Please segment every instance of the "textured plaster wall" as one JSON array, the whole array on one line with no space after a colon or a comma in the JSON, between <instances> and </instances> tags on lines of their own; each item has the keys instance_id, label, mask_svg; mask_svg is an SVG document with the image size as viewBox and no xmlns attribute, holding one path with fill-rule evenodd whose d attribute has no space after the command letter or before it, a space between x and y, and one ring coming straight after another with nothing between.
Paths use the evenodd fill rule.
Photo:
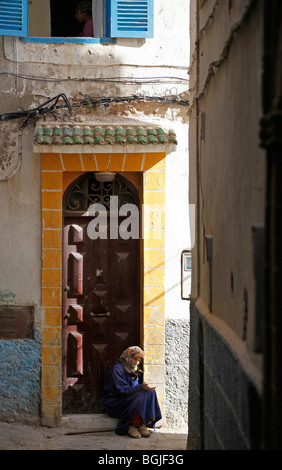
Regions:
<instances>
[{"instance_id":1,"label":"textured plaster wall","mask_svg":"<svg viewBox=\"0 0 282 470\"><path fill-rule=\"evenodd\" d=\"M243 339L244 333L251 352L254 339L254 290L253 225L263 223L264 217L265 175L265 162L264 153L259 144L259 122L262 110L261 91L262 69L262 36L261 5L259 1L246 20L244 15L252 2L245 0L241 2L233 2L233 7L230 11L223 2L216 3L214 15L201 35L200 49L199 104L199 147L190 152L190 199L196 201L195 182L199 185L199 228L197 244L200 267L199 282L201 292L197 292L197 282L193 287L193 297L201 296L210 305L210 285L212 290L212 304L210 309L224 320ZM213 236L213 253L212 280L210 280L209 265L206 253L206 236ZM192 97L193 111L190 121L190 140L195 142L196 128L196 104ZM203 28L212 9L212 3L205 2L200 10L200 21ZM209 74L213 63L217 63L213 74ZM192 84L196 67L194 62L192 73ZM195 172L198 163L200 173Z\"/></svg>"},{"instance_id":2,"label":"textured plaster wall","mask_svg":"<svg viewBox=\"0 0 282 470\"><path fill-rule=\"evenodd\" d=\"M32 132L26 130L21 145L24 156L24 164L14 177L0 183L1 216L0 273L0 306L26 305L34 307L34 335L32 339L12 340L0 340L0 419L10 421L36 422L39 418L40 396L40 381L41 351L40 343L41 317L40 305L41 301L41 279L40 268L41 246L41 228L40 199L40 161L33 158L32 147ZM3 141L5 136L1 135Z\"/></svg>"},{"instance_id":3,"label":"textured plaster wall","mask_svg":"<svg viewBox=\"0 0 282 470\"><path fill-rule=\"evenodd\" d=\"M0 420L11 422L16 421L22 421L28 423L39 423L40 395L40 377L41 355L41 347L39 337L34 340L26 340L0 341L0 355L1 359L0 376Z\"/></svg>"},{"instance_id":4,"label":"textured plaster wall","mask_svg":"<svg viewBox=\"0 0 282 470\"><path fill-rule=\"evenodd\" d=\"M257 331L255 327L260 318L255 306L256 283L254 271L254 252L253 225L264 223L265 174L265 157L259 143L259 122L262 115L262 100L261 91L263 64L263 2L246 0L229 2L205 1L200 3L193 0L191 4L193 40L190 75L191 97L190 132L190 199L197 204L197 234L192 263L193 267L190 339L189 438L193 449L252 449L259 446L259 405L262 383L262 353L254 347ZM212 251L208 254L206 237L212 238Z\"/></svg>"},{"instance_id":5,"label":"textured plaster wall","mask_svg":"<svg viewBox=\"0 0 282 470\"><path fill-rule=\"evenodd\" d=\"M166 406L167 426L171 428L187 428L188 413L187 409L189 382L189 301L181 300L181 254L182 250L191 248L188 191L188 125L174 122L173 124L177 130L179 144L176 153L167 155L166 160L166 254L165 289L166 312L165 319L165 356L166 378Z\"/></svg>"},{"instance_id":6,"label":"textured plaster wall","mask_svg":"<svg viewBox=\"0 0 282 470\"><path fill-rule=\"evenodd\" d=\"M192 373L189 392L189 448L200 450L253 450L259 448L261 419L260 411L260 379L257 369L249 362L246 345L243 345L237 336L226 324L216 317L211 316L203 303L200 299L193 307L191 318L190 369Z\"/></svg>"},{"instance_id":7,"label":"textured plaster wall","mask_svg":"<svg viewBox=\"0 0 282 470\"><path fill-rule=\"evenodd\" d=\"M187 430L188 410L188 397L189 355L189 332L190 324L188 320L178 318L174 319L171 318L166 321L165 329L166 345L165 343L166 351L165 357L166 373L166 423L168 428Z\"/></svg>"},{"instance_id":8,"label":"textured plaster wall","mask_svg":"<svg viewBox=\"0 0 282 470\"><path fill-rule=\"evenodd\" d=\"M179 6L171 15L171 2L167 0L155 0L154 25L154 37L146 39L117 39L115 44L50 44L25 42L12 37L4 37L3 42L3 53L5 61L5 71L21 75L22 79L10 80L4 75L3 79L9 83L9 89L16 90L17 94L22 97L28 93L34 97L50 97L62 92L72 97L94 93L106 96L121 95L129 95L133 93L164 94L169 91L179 94L187 91L187 71L189 63L189 1L179 0ZM110 83L102 80L108 78L114 78ZM154 77L155 85L150 82L150 77ZM134 78L138 79L139 83L134 83ZM36 80L29 78L34 76Z\"/></svg>"}]
</instances>

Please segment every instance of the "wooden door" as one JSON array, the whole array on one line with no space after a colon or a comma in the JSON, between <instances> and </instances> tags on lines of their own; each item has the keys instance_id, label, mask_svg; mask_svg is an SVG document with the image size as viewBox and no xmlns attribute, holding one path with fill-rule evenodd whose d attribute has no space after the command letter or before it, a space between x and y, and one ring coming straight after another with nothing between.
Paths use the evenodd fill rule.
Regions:
<instances>
[{"instance_id":1,"label":"wooden door","mask_svg":"<svg viewBox=\"0 0 282 470\"><path fill-rule=\"evenodd\" d=\"M99 401L100 394L104 385L108 371L118 359L122 351L130 345L139 344L140 340L139 267L139 239L110 239L110 216L107 217L107 238L94 240L88 237L87 226L94 218L86 215L78 216L74 214L64 218L63 265L63 413L99 413L104 411Z\"/></svg>"}]
</instances>

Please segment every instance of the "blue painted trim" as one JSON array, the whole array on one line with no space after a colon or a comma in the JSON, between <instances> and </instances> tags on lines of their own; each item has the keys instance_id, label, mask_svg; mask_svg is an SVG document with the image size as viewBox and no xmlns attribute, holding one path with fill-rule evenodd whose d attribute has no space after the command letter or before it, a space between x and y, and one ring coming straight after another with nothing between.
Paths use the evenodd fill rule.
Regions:
<instances>
[{"instance_id":1,"label":"blue painted trim","mask_svg":"<svg viewBox=\"0 0 282 470\"><path fill-rule=\"evenodd\" d=\"M106 37L111 37L111 0L105 0L104 2L105 20L105 33Z\"/></svg>"},{"instance_id":2,"label":"blue painted trim","mask_svg":"<svg viewBox=\"0 0 282 470\"><path fill-rule=\"evenodd\" d=\"M111 27L110 36L117 38L152 38L154 35L154 0L111 0Z\"/></svg>"},{"instance_id":3,"label":"blue painted trim","mask_svg":"<svg viewBox=\"0 0 282 470\"><path fill-rule=\"evenodd\" d=\"M26 38L21 38L22 41L26 43L57 43L64 44L68 43L77 44L88 44L95 43L93 44L106 43L114 43L116 42L115 38L87 38L65 37L24 37Z\"/></svg>"},{"instance_id":4,"label":"blue painted trim","mask_svg":"<svg viewBox=\"0 0 282 470\"><path fill-rule=\"evenodd\" d=\"M0 27L0 35L5 36L25 37L28 33L28 0L2 0L0 3L0 8L2 9L0 12L0 23L3 27Z\"/></svg>"}]
</instances>

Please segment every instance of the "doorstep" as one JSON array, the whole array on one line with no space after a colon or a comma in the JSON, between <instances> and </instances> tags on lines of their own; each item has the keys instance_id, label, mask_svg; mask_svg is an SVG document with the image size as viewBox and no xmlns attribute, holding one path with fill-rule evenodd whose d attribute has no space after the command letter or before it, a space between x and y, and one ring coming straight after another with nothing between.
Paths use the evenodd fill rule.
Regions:
<instances>
[{"instance_id":1,"label":"doorstep","mask_svg":"<svg viewBox=\"0 0 282 470\"><path fill-rule=\"evenodd\" d=\"M89 429L93 430L110 431L114 431L116 428L118 420L110 417L106 414L69 414L67 415L63 415L62 420L62 427L72 429L88 430Z\"/></svg>"}]
</instances>

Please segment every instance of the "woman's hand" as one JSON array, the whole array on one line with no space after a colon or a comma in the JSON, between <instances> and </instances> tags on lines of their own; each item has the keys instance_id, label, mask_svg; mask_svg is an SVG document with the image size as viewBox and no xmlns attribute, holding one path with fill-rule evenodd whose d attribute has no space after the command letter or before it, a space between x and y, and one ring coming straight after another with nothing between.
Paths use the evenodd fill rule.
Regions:
<instances>
[{"instance_id":1,"label":"woman's hand","mask_svg":"<svg viewBox=\"0 0 282 470\"><path fill-rule=\"evenodd\" d=\"M150 390L151 391L156 389L156 387L151 387L146 383L141 384L143 385L143 389L148 390Z\"/></svg>"}]
</instances>

